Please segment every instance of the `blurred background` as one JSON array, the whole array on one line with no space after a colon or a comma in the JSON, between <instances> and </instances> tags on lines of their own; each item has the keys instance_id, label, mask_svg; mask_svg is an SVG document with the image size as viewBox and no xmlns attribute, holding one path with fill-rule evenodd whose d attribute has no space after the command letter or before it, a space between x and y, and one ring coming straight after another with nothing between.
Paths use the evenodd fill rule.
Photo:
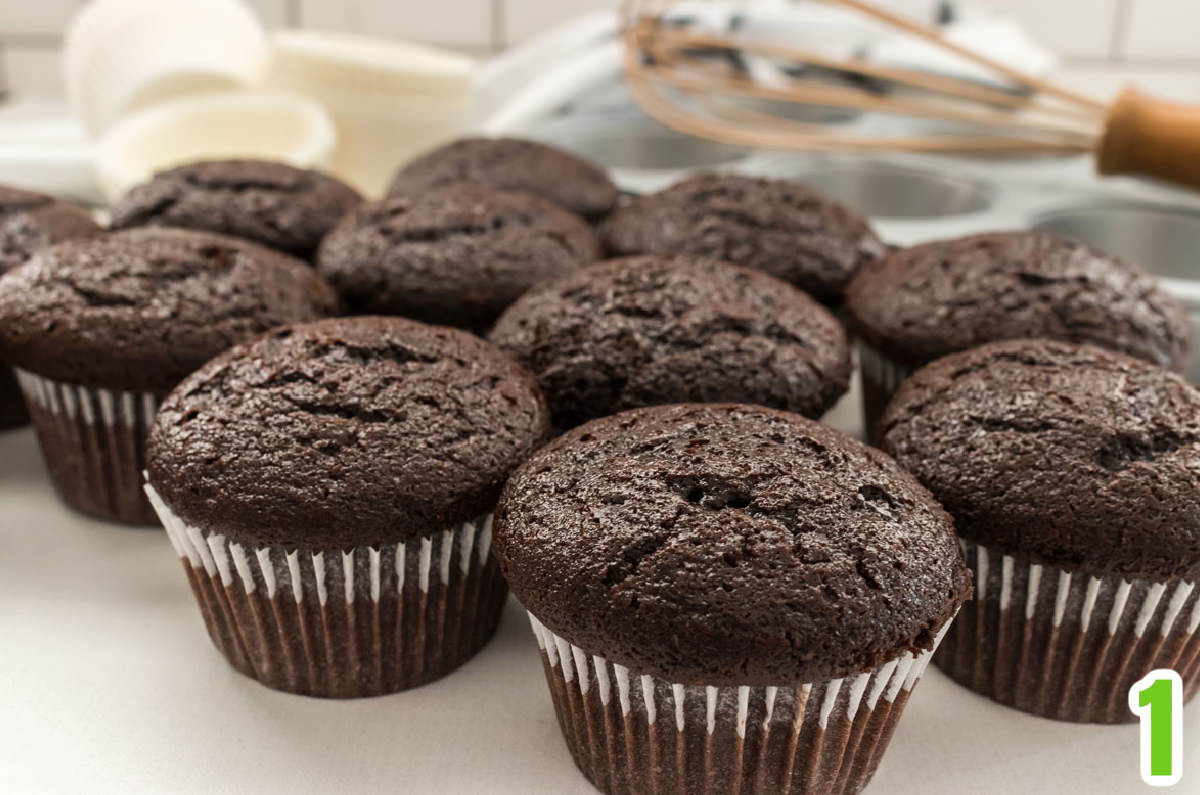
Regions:
<instances>
[{"instance_id":1,"label":"blurred background","mask_svg":"<svg viewBox=\"0 0 1200 795\"><path fill-rule=\"evenodd\" d=\"M379 195L396 167L429 147L462 134L512 135L543 140L605 166L619 186L632 194L656 190L699 168L798 178L869 217L886 240L901 245L995 228L1044 227L1088 240L1180 281L1177 292L1194 302L1200 329L1200 288L1193 252L1200 248L1200 195L1128 179L1097 180L1087 148L1048 156L1033 152L911 157L889 152L828 157L812 151L783 151L739 138L703 140L669 129L642 111L626 84L617 0L0 0L0 182L74 199L100 209L162 168L199 159L256 156L329 170L369 195ZM1130 83L1161 98L1200 104L1200 3L1196 0L874 0L875 4L1033 78L1046 78L1105 102ZM996 74L850 10L814 0L672 0L666 23L800 48L824 58L961 78L975 85L997 85ZM788 119L816 126L832 138L934 134L953 126L915 114L888 114L873 106L825 107L788 107ZM872 100L905 97L893 82L857 80L851 72L821 66L813 74L835 86L855 86ZM770 84L781 67L742 54L727 63ZM778 113L780 104L751 100L743 109Z\"/></svg>"},{"instance_id":2,"label":"blurred background","mask_svg":"<svg viewBox=\"0 0 1200 795\"><path fill-rule=\"evenodd\" d=\"M1135 81L1147 89L1180 99L1200 99L1200 51L1195 34L1200 28L1200 3L1195 0L990 0L991 8L1017 19L1035 40L1061 55L1060 81L1105 99L1127 81ZM615 0L314 0L248 0L267 27L336 30L426 42L480 57L499 53L569 19L590 12L615 9ZM65 27L82 0L0 0L0 93L7 101L61 97L64 91L60 55Z\"/></svg>"}]
</instances>

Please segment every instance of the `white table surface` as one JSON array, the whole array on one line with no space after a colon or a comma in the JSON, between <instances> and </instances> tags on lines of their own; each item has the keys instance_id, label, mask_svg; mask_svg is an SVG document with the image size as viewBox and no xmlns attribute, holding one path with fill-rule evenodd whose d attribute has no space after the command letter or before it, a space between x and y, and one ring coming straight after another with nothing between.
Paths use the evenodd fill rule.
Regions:
<instances>
[{"instance_id":1,"label":"white table surface","mask_svg":"<svg viewBox=\"0 0 1200 795\"><path fill-rule=\"evenodd\" d=\"M48 484L31 430L0 433L0 793L343 793L553 793L586 795L595 791L577 772L561 739L528 623L511 601L496 639L475 659L445 679L410 692L358 701L329 701L277 693L233 671L210 644L175 554L162 531L123 528L82 518L59 504ZM1080 726L1043 720L1001 707L957 686L931 666L912 697L879 772L867 791L871 795L1090 795L1152 792L1138 779L1138 726ZM1184 714L1185 773L1171 793L1200 793L1200 704L1192 704Z\"/></svg>"}]
</instances>

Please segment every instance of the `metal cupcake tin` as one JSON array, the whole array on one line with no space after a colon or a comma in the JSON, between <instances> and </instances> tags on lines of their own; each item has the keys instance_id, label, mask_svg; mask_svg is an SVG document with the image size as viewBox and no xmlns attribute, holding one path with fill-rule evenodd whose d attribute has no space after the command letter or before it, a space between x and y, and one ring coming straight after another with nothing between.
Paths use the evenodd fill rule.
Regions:
<instances>
[{"instance_id":1,"label":"metal cupcake tin","mask_svg":"<svg viewBox=\"0 0 1200 795\"><path fill-rule=\"evenodd\" d=\"M993 193L988 184L970 177L963 177L929 169L870 159L853 162L844 159L834 160L826 159L814 162L799 162L794 164L794 173L786 173L787 177L796 179L874 219L886 221L947 219L978 214L989 210L994 202Z\"/></svg>"},{"instance_id":2,"label":"metal cupcake tin","mask_svg":"<svg viewBox=\"0 0 1200 795\"><path fill-rule=\"evenodd\" d=\"M1033 219L1033 226L1086 241L1100 248L1139 263L1159 276L1166 282L1177 283L1175 290L1198 290L1200 283L1200 212L1187 208L1154 203L1098 200L1093 202L1076 203L1043 212Z\"/></svg>"},{"instance_id":3,"label":"metal cupcake tin","mask_svg":"<svg viewBox=\"0 0 1200 795\"><path fill-rule=\"evenodd\" d=\"M991 159L916 155L817 155L747 151L678 134L643 116L621 113L589 118L573 114L537 130L536 137L572 149L609 167L620 187L631 193L657 191L697 170L718 170L799 180L866 215L888 243L905 245L987 231L1038 228L1077 238L1135 262L1159 276L1165 288L1185 303L1192 321L1198 351L1189 364L1189 379L1200 384L1200 195L1129 179L1102 179L1094 175L1091 159L1087 156Z\"/></svg>"},{"instance_id":4,"label":"metal cupcake tin","mask_svg":"<svg viewBox=\"0 0 1200 795\"><path fill-rule=\"evenodd\" d=\"M689 173L700 170L741 170L751 161L751 150L678 133L634 109L622 109L586 116L570 115L551 120L522 134L562 147L608 169L621 189L633 193L653 192L668 185Z\"/></svg>"}]
</instances>

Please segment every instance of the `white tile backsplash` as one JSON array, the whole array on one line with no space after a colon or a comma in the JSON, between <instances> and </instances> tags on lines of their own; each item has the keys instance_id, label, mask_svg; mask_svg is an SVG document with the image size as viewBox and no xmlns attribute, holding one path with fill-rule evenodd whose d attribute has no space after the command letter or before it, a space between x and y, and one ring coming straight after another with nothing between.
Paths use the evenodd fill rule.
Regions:
<instances>
[{"instance_id":1,"label":"white tile backsplash","mask_svg":"<svg viewBox=\"0 0 1200 795\"><path fill-rule=\"evenodd\" d=\"M1038 42L1066 57L1104 57L1109 54L1113 39L1113 33L1119 0L996 0L989 5L998 12L1015 17ZM1170 2L1187 2L1191 0L1166 0Z\"/></svg>"},{"instance_id":2,"label":"white tile backsplash","mask_svg":"<svg viewBox=\"0 0 1200 795\"><path fill-rule=\"evenodd\" d=\"M33 35L57 35L61 34L75 9L82 4L82 0L0 0L0 35L28 36Z\"/></svg>"},{"instance_id":3,"label":"white tile backsplash","mask_svg":"<svg viewBox=\"0 0 1200 795\"><path fill-rule=\"evenodd\" d=\"M1084 83L1103 95L1111 94L1116 85L1131 80L1148 82L1152 88L1187 99L1200 76L1200 48L1195 39L1200 26L1200 0L986 0L992 7L1021 21L1036 39L1065 56L1068 79ZM296 25L398 37L449 46L478 55L522 41L557 24L588 12L615 8L620 0L246 0L270 27ZM55 48L70 15L84 0L0 0L0 64L7 81L0 80L0 88L21 96L59 93L60 85Z\"/></svg>"},{"instance_id":4,"label":"white tile backsplash","mask_svg":"<svg viewBox=\"0 0 1200 795\"><path fill-rule=\"evenodd\" d=\"M33 47L7 42L0 49L3 56L4 78L10 94L13 98L20 99L61 96L64 91L60 52L57 47Z\"/></svg>"},{"instance_id":5,"label":"white tile backsplash","mask_svg":"<svg viewBox=\"0 0 1200 795\"><path fill-rule=\"evenodd\" d=\"M506 44L518 43L552 27L588 12L614 10L619 6L621 0L504 0L504 32Z\"/></svg>"},{"instance_id":6,"label":"white tile backsplash","mask_svg":"<svg viewBox=\"0 0 1200 795\"><path fill-rule=\"evenodd\" d=\"M300 20L305 27L330 29L397 37L412 40L469 47L491 45L493 37L492 12L493 0L338 0L299 0Z\"/></svg>"},{"instance_id":7,"label":"white tile backsplash","mask_svg":"<svg viewBox=\"0 0 1200 795\"><path fill-rule=\"evenodd\" d=\"M252 7L266 26L270 28L287 27L295 21L291 19L291 7L294 0L246 0L247 4Z\"/></svg>"},{"instance_id":8,"label":"white tile backsplash","mask_svg":"<svg viewBox=\"0 0 1200 795\"><path fill-rule=\"evenodd\" d=\"M1135 84L1139 89L1163 98L1187 103L1200 104L1200 69L1176 68L1172 69L1138 66L1117 66L1069 65L1056 74L1056 81L1096 99L1104 101L1111 100L1124 87Z\"/></svg>"},{"instance_id":9,"label":"white tile backsplash","mask_svg":"<svg viewBox=\"0 0 1200 795\"><path fill-rule=\"evenodd\" d=\"M1119 39L1119 54L1131 59L1142 58L1164 59L1168 58L1195 59L1200 69L1200 43L1197 38L1200 33L1200 3L1196 0L1134 0L1128 12L1128 23Z\"/></svg>"}]
</instances>

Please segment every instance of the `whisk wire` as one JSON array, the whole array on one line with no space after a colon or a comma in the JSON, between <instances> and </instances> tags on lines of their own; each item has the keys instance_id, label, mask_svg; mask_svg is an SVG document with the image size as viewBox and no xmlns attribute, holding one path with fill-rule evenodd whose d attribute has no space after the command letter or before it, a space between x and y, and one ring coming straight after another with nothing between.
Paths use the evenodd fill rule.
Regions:
<instances>
[{"instance_id":1,"label":"whisk wire","mask_svg":"<svg viewBox=\"0 0 1200 795\"><path fill-rule=\"evenodd\" d=\"M671 68L647 67L641 71L652 80L690 92L714 92L755 97L760 99L790 101L809 105L895 113L913 117L943 119L995 128L999 127L1038 133L1068 136L1075 132L1085 143L1094 140L1096 129L1066 127L1027 116L1021 116L938 102L892 97L875 97L855 89L808 82L788 80L789 85L771 86L742 76L716 74L711 70L695 69L693 74Z\"/></svg>"},{"instance_id":2,"label":"whisk wire","mask_svg":"<svg viewBox=\"0 0 1200 795\"><path fill-rule=\"evenodd\" d=\"M863 0L818 0L822 3L850 8L889 26L906 32L1011 80L1015 83L1038 93L1055 96L1066 101L1075 103L1102 115L1108 110L1104 104L1071 90L1021 72L1001 62L948 40L938 31Z\"/></svg>"},{"instance_id":3,"label":"whisk wire","mask_svg":"<svg viewBox=\"0 0 1200 795\"><path fill-rule=\"evenodd\" d=\"M652 48L655 62L674 61L682 51L698 48L723 49L754 54L779 61L849 73L891 84L900 84L965 100L1016 110L1037 110L1042 113L1093 122L1099 118L1093 109L1070 104L1039 103L1044 94L1022 94L948 76L908 69L877 66L865 61L832 58L816 52L756 41L739 35L724 36L664 29L654 33L647 46Z\"/></svg>"},{"instance_id":4,"label":"whisk wire","mask_svg":"<svg viewBox=\"0 0 1200 795\"><path fill-rule=\"evenodd\" d=\"M625 0L622 9L626 77L631 93L649 114L679 131L738 145L828 150L991 151L1066 153L1091 151L1101 133L1105 108L1101 103L1016 70L944 39L938 32L860 0L819 0L825 4L849 8L885 25L928 42L1001 76L1009 85L990 85L964 78L867 63L861 59L838 58L780 44L758 41L739 33L720 34L691 30L678 19L670 19L670 0ZM970 128L966 133L879 135L848 132L745 106L739 99L946 121ZM774 64L767 80L734 57L751 54ZM843 75L841 84L829 81L830 74Z\"/></svg>"}]
</instances>

